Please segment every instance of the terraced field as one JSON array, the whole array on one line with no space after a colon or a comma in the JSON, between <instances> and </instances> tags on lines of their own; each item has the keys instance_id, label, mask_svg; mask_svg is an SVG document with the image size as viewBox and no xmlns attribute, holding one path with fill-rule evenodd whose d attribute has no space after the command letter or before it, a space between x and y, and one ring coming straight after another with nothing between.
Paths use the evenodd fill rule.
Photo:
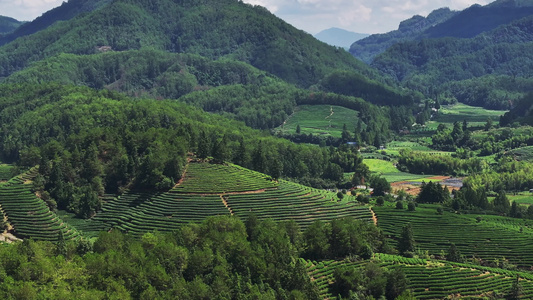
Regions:
<instances>
[{"instance_id":1,"label":"terraced field","mask_svg":"<svg viewBox=\"0 0 533 300\"><path fill-rule=\"evenodd\" d=\"M267 190L261 193L223 196L234 214L244 218L251 212L255 213L259 218L271 218L275 220L284 220L293 219L301 226L305 228L316 220L328 221L333 219L350 216L359 219L371 220L371 215L369 209L356 203L353 196L345 196L343 201L339 202L335 193L323 191L306 187L286 181L281 181L278 188Z\"/></svg>"},{"instance_id":2,"label":"terraced field","mask_svg":"<svg viewBox=\"0 0 533 300\"><path fill-rule=\"evenodd\" d=\"M82 226L84 232L94 232L116 228L135 234L141 234L152 230L171 231L186 223L193 222L200 222L208 216L232 214L245 219L252 211L260 218L272 218L276 220L295 219L303 228L318 219L325 220L348 216L352 216L359 219L371 220L371 214L368 208L356 204L354 197L348 195L340 203L335 193L318 190L285 181L275 182L266 175L233 165L222 165L194 162L189 164L183 181L170 191L163 193L129 192L121 196L107 199L101 211L89 222L81 223L75 220L76 224Z\"/></svg>"},{"instance_id":3,"label":"terraced field","mask_svg":"<svg viewBox=\"0 0 533 300\"><path fill-rule=\"evenodd\" d=\"M298 125L300 125L301 133L326 136L340 137L345 123L348 129L352 134L358 120L358 112L350 109L339 106L323 105L301 105L296 108L293 115L291 115L285 124L275 129L277 131L290 134L295 133Z\"/></svg>"},{"instance_id":4,"label":"terraced field","mask_svg":"<svg viewBox=\"0 0 533 300\"><path fill-rule=\"evenodd\" d=\"M277 183L268 176L236 165L226 165L206 163L193 163L189 163L183 182L175 187L174 191L185 193L218 194L237 192L245 192L254 191L277 187Z\"/></svg>"},{"instance_id":5,"label":"terraced field","mask_svg":"<svg viewBox=\"0 0 533 300\"><path fill-rule=\"evenodd\" d=\"M421 250L428 250L430 254L438 255L443 251L447 251L451 243L455 243L464 256L470 257L474 256L486 260L500 259L504 257L508 259L510 263L515 264L520 267L530 269L533 265L533 224L532 220L513 219L496 216L481 216L481 221L477 222L478 215L460 215L446 212L442 215L436 214L436 205L422 205L413 212L405 210L397 210L391 207L374 207L378 220L378 225L391 239L392 244L396 244L396 240L400 235L403 225L409 222L412 224L414 237L417 247Z\"/></svg>"},{"instance_id":6,"label":"terraced field","mask_svg":"<svg viewBox=\"0 0 533 300\"><path fill-rule=\"evenodd\" d=\"M384 254L375 254L372 261L380 266L388 269L401 268L409 281L408 288L413 291L416 299L443 299L454 296L463 299L478 299L495 295L506 295L517 275L521 277L520 282L523 288L521 296L522 299L531 299L533 295L533 277L531 273L511 271L502 269L485 267L474 265L432 260L409 258ZM329 290L330 285L334 280L333 273L335 268L348 265L360 268L364 267L367 261L354 262L346 261L325 261L321 262L307 261L306 264L308 272L313 280L318 284L321 296L325 299L334 297Z\"/></svg>"},{"instance_id":7,"label":"terraced field","mask_svg":"<svg viewBox=\"0 0 533 300\"><path fill-rule=\"evenodd\" d=\"M38 240L45 240L56 241L59 235L59 231L61 231L65 239L76 239L80 237L80 233L78 231L61 220L55 213L51 212L47 205L32 192L29 185L24 183L35 175L37 169L35 168L25 173L13 178L6 183L0 186L0 206L3 213L11 225L13 226L15 235L22 238L32 238Z\"/></svg>"}]
</instances>

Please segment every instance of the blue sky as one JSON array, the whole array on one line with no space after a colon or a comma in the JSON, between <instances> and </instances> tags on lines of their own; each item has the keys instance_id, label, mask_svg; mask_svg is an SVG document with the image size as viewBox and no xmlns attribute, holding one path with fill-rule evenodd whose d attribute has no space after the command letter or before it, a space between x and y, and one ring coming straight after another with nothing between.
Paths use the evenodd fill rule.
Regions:
<instances>
[{"instance_id":1,"label":"blue sky","mask_svg":"<svg viewBox=\"0 0 533 300\"><path fill-rule=\"evenodd\" d=\"M448 7L455 10L463 9L476 3L484 5L493 0L366 0L242 0L248 3L267 7L270 11L294 26L313 34L327 28L336 27L360 33L381 33L396 29L401 21L418 14L425 16L433 10L442 7ZM61 4L64 0L0 0L0 15L8 16L21 20L32 20L43 13Z\"/></svg>"}]
</instances>

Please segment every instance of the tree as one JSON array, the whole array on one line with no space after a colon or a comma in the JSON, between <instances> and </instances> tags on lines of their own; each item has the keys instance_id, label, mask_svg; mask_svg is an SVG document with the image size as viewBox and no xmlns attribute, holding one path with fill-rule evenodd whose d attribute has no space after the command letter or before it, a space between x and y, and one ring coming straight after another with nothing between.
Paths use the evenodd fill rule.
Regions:
<instances>
[{"instance_id":1,"label":"tree","mask_svg":"<svg viewBox=\"0 0 533 300\"><path fill-rule=\"evenodd\" d=\"M463 260L463 258L460 252L454 243L453 242L450 246L446 255L446 259L447 261L458 262L462 262Z\"/></svg>"},{"instance_id":2,"label":"tree","mask_svg":"<svg viewBox=\"0 0 533 300\"><path fill-rule=\"evenodd\" d=\"M411 223L407 223L407 224L403 226L402 231L400 238L398 242L398 251L399 251L401 255L408 256L412 256L412 252L413 254L415 250L415 243L412 230L412 226Z\"/></svg>"},{"instance_id":3,"label":"tree","mask_svg":"<svg viewBox=\"0 0 533 300\"><path fill-rule=\"evenodd\" d=\"M387 274L387 282L385 291L385 295L387 299L396 299L407 290L408 285L408 281L405 274L401 268L395 268Z\"/></svg>"},{"instance_id":4,"label":"tree","mask_svg":"<svg viewBox=\"0 0 533 300\"><path fill-rule=\"evenodd\" d=\"M334 293L344 298L346 298L350 295L350 291L358 291L359 286L363 284L363 279L360 270L352 266L342 267L336 268L333 275L335 279L334 283L332 287Z\"/></svg>"},{"instance_id":5,"label":"tree","mask_svg":"<svg viewBox=\"0 0 533 300\"><path fill-rule=\"evenodd\" d=\"M207 136L207 134L203 131L201 131L200 134L198 144L197 154L199 158L207 158L211 152L211 143Z\"/></svg>"},{"instance_id":6,"label":"tree","mask_svg":"<svg viewBox=\"0 0 533 300\"><path fill-rule=\"evenodd\" d=\"M301 132L301 128L299 124L298 124L296 128L296 134L300 134Z\"/></svg>"},{"instance_id":7,"label":"tree","mask_svg":"<svg viewBox=\"0 0 533 300\"><path fill-rule=\"evenodd\" d=\"M305 251L305 256L311 259L322 259L326 257L329 251L330 246L328 242L328 230L326 224L322 223L321 221L317 220L310 225L304 232L304 240L306 241L307 247Z\"/></svg>"},{"instance_id":8,"label":"tree","mask_svg":"<svg viewBox=\"0 0 533 300\"><path fill-rule=\"evenodd\" d=\"M462 128L463 132L466 132L468 128L468 124L465 118L463 121Z\"/></svg>"},{"instance_id":9,"label":"tree","mask_svg":"<svg viewBox=\"0 0 533 300\"><path fill-rule=\"evenodd\" d=\"M498 194L498 196L494 199L493 203L494 207L494 210L502 214L507 215L509 214L510 210L510 204L509 200L506 195L505 191L501 190Z\"/></svg>"},{"instance_id":10,"label":"tree","mask_svg":"<svg viewBox=\"0 0 533 300\"><path fill-rule=\"evenodd\" d=\"M513 202L510 209L509 216L515 218L521 218L522 216L522 212L519 205L518 205L516 201L513 201Z\"/></svg>"},{"instance_id":11,"label":"tree","mask_svg":"<svg viewBox=\"0 0 533 300\"><path fill-rule=\"evenodd\" d=\"M213 158L216 163L222 163L230 159L231 157L230 151L227 145L227 138L225 134L222 139L217 143L215 145L213 148Z\"/></svg>"},{"instance_id":12,"label":"tree","mask_svg":"<svg viewBox=\"0 0 533 300\"><path fill-rule=\"evenodd\" d=\"M484 130L487 131L488 131L493 128L493 120L491 118L487 118L487 120L484 126Z\"/></svg>"},{"instance_id":13,"label":"tree","mask_svg":"<svg viewBox=\"0 0 533 300\"><path fill-rule=\"evenodd\" d=\"M66 257L67 253L67 248L66 243L62 230L59 230L58 235L58 239L56 243L56 251L57 255L61 255L64 257Z\"/></svg>"},{"instance_id":14,"label":"tree","mask_svg":"<svg viewBox=\"0 0 533 300\"><path fill-rule=\"evenodd\" d=\"M81 190L81 194L79 199L79 203L78 216L84 218L89 218L93 216L101 207L101 202L96 193L89 187L83 187Z\"/></svg>"},{"instance_id":15,"label":"tree","mask_svg":"<svg viewBox=\"0 0 533 300\"><path fill-rule=\"evenodd\" d=\"M397 201L396 204L396 209L402 210L404 208L403 205L402 201Z\"/></svg>"},{"instance_id":16,"label":"tree","mask_svg":"<svg viewBox=\"0 0 533 300\"><path fill-rule=\"evenodd\" d=\"M385 194L391 191L391 187L390 184L385 178L377 176L373 176L375 177L372 177L370 186L374 189L373 191L373 195L378 196L385 196Z\"/></svg>"},{"instance_id":17,"label":"tree","mask_svg":"<svg viewBox=\"0 0 533 300\"><path fill-rule=\"evenodd\" d=\"M415 211L416 209L416 204L412 201L408 203L408 211Z\"/></svg>"},{"instance_id":18,"label":"tree","mask_svg":"<svg viewBox=\"0 0 533 300\"><path fill-rule=\"evenodd\" d=\"M355 172L352 178L351 182L353 186L357 186L360 185L365 184L365 180L371 175L370 171L367 165L363 163L358 163L355 169Z\"/></svg>"},{"instance_id":19,"label":"tree","mask_svg":"<svg viewBox=\"0 0 533 300\"><path fill-rule=\"evenodd\" d=\"M446 187L442 187L440 183L433 183L431 180L428 184L422 183L421 190L417 198L417 202L422 203L442 203L450 199L449 191Z\"/></svg>"},{"instance_id":20,"label":"tree","mask_svg":"<svg viewBox=\"0 0 533 300\"><path fill-rule=\"evenodd\" d=\"M511 300L516 300L520 299L520 295L522 294L523 290L523 288L519 280L519 275L516 275L516 279L512 284L508 294L506 297L506 299Z\"/></svg>"}]
</instances>

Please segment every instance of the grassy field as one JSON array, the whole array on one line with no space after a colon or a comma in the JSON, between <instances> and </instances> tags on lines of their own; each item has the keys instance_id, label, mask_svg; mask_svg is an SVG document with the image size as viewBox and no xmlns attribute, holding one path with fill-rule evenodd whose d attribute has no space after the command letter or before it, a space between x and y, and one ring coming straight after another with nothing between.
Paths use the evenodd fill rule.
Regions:
<instances>
[{"instance_id":1,"label":"grassy field","mask_svg":"<svg viewBox=\"0 0 533 300\"><path fill-rule=\"evenodd\" d=\"M371 172L375 172L380 174L391 173L399 173L400 171L394 166L393 162L377 159L364 159L364 163L368 166Z\"/></svg>"},{"instance_id":2,"label":"grassy field","mask_svg":"<svg viewBox=\"0 0 533 300\"><path fill-rule=\"evenodd\" d=\"M526 161L530 162L533 161L533 146L526 146L528 147L523 147L511 150L507 154L512 156L516 159L520 161Z\"/></svg>"},{"instance_id":3,"label":"grassy field","mask_svg":"<svg viewBox=\"0 0 533 300\"><path fill-rule=\"evenodd\" d=\"M387 181L391 183L405 181L421 181L433 176L431 175L424 175L407 173L399 171L395 166L393 162L379 159L364 159L364 163L369 167L370 171L378 174L387 179Z\"/></svg>"},{"instance_id":4,"label":"grassy field","mask_svg":"<svg viewBox=\"0 0 533 300\"><path fill-rule=\"evenodd\" d=\"M324 105L303 105L297 107L294 113L286 122L283 126L276 128L276 130L280 130L284 133L295 133L298 125L300 125L301 133L326 136L341 137L341 135L344 124L346 124L348 130L352 133L353 132L358 120L358 112L353 110L338 106Z\"/></svg>"}]
</instances>

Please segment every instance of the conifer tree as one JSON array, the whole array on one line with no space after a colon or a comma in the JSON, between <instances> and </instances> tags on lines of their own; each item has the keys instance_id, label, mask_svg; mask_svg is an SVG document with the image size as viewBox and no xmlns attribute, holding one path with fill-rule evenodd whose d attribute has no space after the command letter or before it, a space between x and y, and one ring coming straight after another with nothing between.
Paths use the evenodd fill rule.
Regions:
<instances>
[{"instance_id":1,"label":"conifer tree","mask_svg":"<svg viewBox=\"0 0 533 300\"><path fill-rule=\"evenodd\" d=\"M447 254L446 255L446 259L447 261L458 262L462 262L463 260L462 256L460 252L454 243L453 242L450 246L450 247Z\"/></svg>"},{"instance_id":2,"label":"conifer tree","mask_svg":"<svg viewBox=\"0 0 533 300\"><path fill-rule=\"evenodd\" d=\"M407 256L415 251L415 243L413 235L411 223L407 223L407 224L403 226L401 235L398 244L398 251L399 251L401 255Z\"/></svg>"}]
</instances>

